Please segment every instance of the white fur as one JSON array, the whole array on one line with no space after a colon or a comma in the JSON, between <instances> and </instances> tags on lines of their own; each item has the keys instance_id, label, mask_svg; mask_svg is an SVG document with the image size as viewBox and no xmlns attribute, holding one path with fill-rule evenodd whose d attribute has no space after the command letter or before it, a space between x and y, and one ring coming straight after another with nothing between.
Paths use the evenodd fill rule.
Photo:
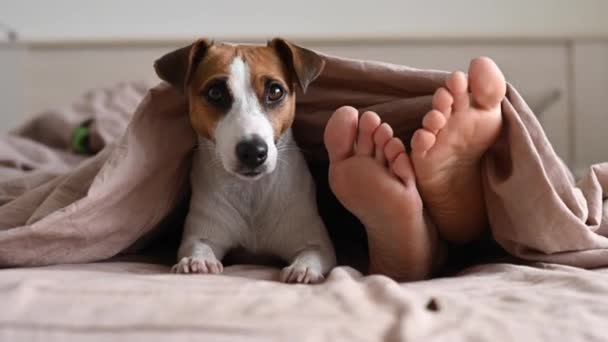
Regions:
<instances>
[{"instance_id":1,"label":"white fur","mask_svg":"<svg viewBox=\"0 0 608 342\"><path fill-rule=\"evenodd\" d=\"M219 122L215 130L215 139L220 159L226 170L233 172L237 169L238 163L235 153L236 145L241 141L257 134L265 141L268 147L268 153L266 161L261 167L267 174L274 170L277 160L277 151L274 142L274 133L273 128L268 118L262 110L255 92L251 85L249 66L239 57L237 57L231 62L228 84L234 99L231 109Z\"/></svg>"},{"instance_id":2,"label":"white fur","mask_svg":"<svg viewBox=\"0 0 608 342\"><path fill-rule=\"evenodd\" d=\"M319 215L316 204L315 185L302 154L296 145L290 129L274 144L272 127L260 106L250 83L248 66L238 57L232 64L229 84L234 96L233 108L217 127L215 136L216 144L204 138L199 138L199 147L195 152L191 174L192 196L181 245L178 252L178 262L172 270L179 273L220 273L222 269L221 260L230 249L241 246L253 253L274 254L290 264L281 272L281 280L287 282L315 283L322 280L324 276L336 263L335 253L324 224ZM254 181L242 179L232 172L236 162L235 147L240 139L254 133L260 135L268 145L267 174Z\"/></svg>"}]
</instances>

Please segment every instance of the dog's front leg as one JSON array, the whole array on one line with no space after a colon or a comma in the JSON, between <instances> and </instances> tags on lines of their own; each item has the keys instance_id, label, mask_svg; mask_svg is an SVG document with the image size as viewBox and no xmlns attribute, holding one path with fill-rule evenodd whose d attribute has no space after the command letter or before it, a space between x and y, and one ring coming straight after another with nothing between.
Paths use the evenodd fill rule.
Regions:
<instances>
[{"instance_id":1,"label":"dog's front leg","mask_svg":"<svg viewBox=\"0 0 608 342\"><path fill-rule=\"evenodd\" d=\"M273 252L290 264L283 268L280 275L280 281L288 283L318 283L324 280L324 276L336 265L336 258L333 246L321 218L317 215L314 206L309 208L304 205L299 205L299 213L284 216L279 222L281 229L275 230L271 240L269 240Z\"/></svg>"},{"instance_id":2,"label":"dog's front leg","mask_svg":"<svg viewBox=\"0 0 608 342\"><path fill-rule=\"evenodd\" d=\"M184 238L178 252L178 263L171 268L171 273L187 273L218 274L223 271L223 267L221 260L227 251L227 248L203 239L197 236L184 236Z\"/></svg>"}]
</instances>

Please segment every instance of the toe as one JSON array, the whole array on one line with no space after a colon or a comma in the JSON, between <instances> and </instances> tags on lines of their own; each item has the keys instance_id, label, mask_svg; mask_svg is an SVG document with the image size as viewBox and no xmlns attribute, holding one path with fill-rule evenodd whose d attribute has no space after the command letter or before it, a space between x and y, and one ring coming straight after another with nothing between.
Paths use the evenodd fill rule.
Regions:
<instances>
[{"instance_id":1,"label":"toe","mask_svg":"<svg viewBox=\"0 0 608 342\"><path fill-rule=\"evenodd\" d=\"M202 273L207 273L210 271L208 265L206 261L202 260L194 260L190 263L190 267L193 271L193 273L197 273L195 272ZM194 265L196 265L196 267L197 271L194 271Z\"/></svg>"},{"instance_id":2,"label":"toe","mask_svg":"<svg viewBox=\"0 0 608 342\"><path fill-rule=\"evenodd\" d=\"M506 82L504 76L496 64L489 58L485 57L481 57L473 60L470 65L469 72L470 88L475 105L484 109L491 109L496 108L503 99L506 92Z\"/></svg>"},{"instance_id":3,"label":"toe","mask_svg":"<svg viewBox=\"0 0 608 342\"><path fill-rule=\"evenodd\" d=\"M433 108L439 111L444 114L448 119L451 113L451 108L454 100L452 96L449 91L445 88L441 87L434 94L432 102Z\"/></svg>"},{"instance_id":4,"label":"toe","mask_svg":"<svg viewBox=\"0 0 608 342\"><path fill-rule=\"evenodd\" d=\"M380 164L384 165L386 161L386 158L384 153L384 149L386 145L393 136L393 131L391 127L386 123L382 123L376 130L373 137L375 149L375 158Z\"/></svg>"},{"instance_id":5,"label":"toe","mask_svg":"<svg viewBox=\"0 0 608 342\"><path fill-rule=\"evenodd\" d=\"M393 137L387 144L385 148L384 153L389 163L393 162L398 155L405 152L405 148L403 143L399 138Z\"/></svg>"},{"instance_id":6,"label":"toe","mask_svg":"<svg viewBox=\"0 0 608 342\"><path fill-rule=\"evenodd\" d=\"M394 174L401 179L401 180L406 186L415 181L414 171L410 159L406 153L400 153L395 160L391 164L391 168Z\"/></svg>"},{"instance_id":7,"label":"toe","mask_svg":"<svg viewBox=\"0 0 608 342\"><path fill-rule=\"evenodd\" d=\"M358 117L358 112L354 107L344 106L335 111L328 122L325 129L324 136L324 140L329 156L330 161L333 162L340 161L352 156L357 133Z\"/></svg>"},{"instance_id":8,"label":"toe","mask_svg":"<svg viewBox=\"0 0 608 342\"><path fill-rule=\"evenodd\" d=\"M294 268L290 266L286 266L288 267L283 268L280 274L280 281L284 283L288 283L290 280L291 279Z\"/></svg>"},{"instance_id":9,"label":"toe","mask_svg":"<svg viewBox=\"0 0 608 342\"><path fill-rule=\"evenodd\" d=\"M457 112L465 110L470 107L470 102L469 95L467 91L468 86L468 82L466 76L463 72L458 71L451 74L446 83L449 90L453 98L452 112Z\"/></svg>"},{"instance_id":10,"label":"toe","mask_svg":"<svg viewBox=\"0 0 608 342\"><path fill-rule=\"evenodd\" d=\"M423 119L422 123L423 127L432 132L436 134L441 128L443 128L446 122L446 116L438 110L434 109L427 113Z\"/></svg>"},{"instance_id":11,"label":"toe","mask_svg":"<svg viewBox=\"0 0 608 342\"><path fill-rule=\"evenodd\" d=\"M190 263L190 268L192 271L192 273L197 273L199 270L199 263L195 261L194 261Z\"/></svg>"},{"instance_id":12,"label":"toe","mask_svg":"<svg viewBox=\"0 0 608 342\"><path fill-rule=\"evenodd\" d=\"M365 112L361 117L359 124L359 128L356 149L357 155L370 156L374 153L374 146L373 135L375 131L380 125L381 121L379 117L376 113L372 112Z\"/></svg>"},{"instance_id":13,"label":"toe","mask_svg":"<svg viewBox=\"0 0 608 342\"><path fill-rule=\"evenodd\" d=\"M421 157L425 155L428 150L435 144L436 139L436 135L429 131L425 129L418 129L412 137L411 141L412 155L417 157Z\"/></svg>"},{"instance_id":14,"label":"toe","mask_svg":"<svg viewBox=\"0 0 608 342\"><path fill-rule=\"evenodd\" d=\"M218 267L218 263L214 261L207 261L206 264L207 268L211 274L219 274L220 272Z\"/></svg>"},{"instance_id":15,"label":"toe","mask_svg":"<svg viewBox=\"0 0 608 342\"><path fill-rule=\"evenodd\" d=\"M302 283L307 284L311 283L311 279L308 271L306 274L306 275L302 281Z\"/></svg>"},{"instance_id":16,"label":"toe","mask_svg":"<svg viewBox=\"0 0 608 342\"><path fill-rule=\"evenodd\" d=\"M296 282L301 283L302 283L305 278L308 271L307 267L306 269L299 271L297 277Z\"/></svg>"}]
</instances>

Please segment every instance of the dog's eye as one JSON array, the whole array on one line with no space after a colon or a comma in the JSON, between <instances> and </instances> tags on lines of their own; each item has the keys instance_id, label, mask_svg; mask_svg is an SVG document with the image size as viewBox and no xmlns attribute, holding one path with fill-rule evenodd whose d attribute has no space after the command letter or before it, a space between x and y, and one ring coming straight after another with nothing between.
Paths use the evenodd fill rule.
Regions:
<instances>
[{"instance_id":1,"label":"dog's eye","mask_svg":"<svg viewBox=\"0 0 608 342\"><path fill-rule=\"evenodd\" d=\"M223 101L226 97L226 90L224 86L217 84L219 85L214 85L210 87L207 91L206 95L208 100L212 102L218 103Z\"/></svg>"},{"instance_id":2,"label":"dog's eye","mask_svg":"<svg viewBox=\"0 0 608 342\"><path fill-rule=\"evenodd\" d=\"M227 78L217 78L209 81L206 87L200 93L201 100L213 106L217 109L225 112L231 108L233 100L233 98L227 83Z\"/></svg>"},{"instance_id":3,"label":"dog's eye","mask_svg":"<svg viewBox=\"0 0 608 342\"><path fill-rule=\"evenodd\" d=\"M276 83L272 83L268 86L267 97L267 101L271 103L276 102L282 100L285 94L285 92L283 88L280 84Z\"/></svg>"}]
</instances>

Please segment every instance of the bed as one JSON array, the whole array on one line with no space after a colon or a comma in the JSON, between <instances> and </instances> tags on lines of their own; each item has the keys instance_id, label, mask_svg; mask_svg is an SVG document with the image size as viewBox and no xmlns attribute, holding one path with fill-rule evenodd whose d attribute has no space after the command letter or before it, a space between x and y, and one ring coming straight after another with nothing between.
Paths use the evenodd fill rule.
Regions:
<instances>
[{"instance_id":1,"label":"bed","mask_svg":"<svg viewBox=\"0 0 608 342\"><path fill-rule=\"evenodd\" d=\"M608 245L604 237L606 230L605 189L608 179L608 164L593 167L580 189L562 171L566 170L548 144L533 113L543 116L554 107L546 104L546 96L531 96L529 107L511 87L508 105L510 132L515 134L508 140L514 158L530 158L527 168L523 174L546 177L552 198L545 198L549 209L558 208L567 219L539 224L527 217L506 225L499 200L531 185L505 177L493 179L495 217L503 217L495 236L512 256L470 259L451 273L426 281L400 284L384 276L364 274L359 262L343 262L319 286L279 284L277 267L239 264L228 266L222 276L169 275L175 252L159 229L176 233L180 220L163 214L176 213L186 183L180 182L189 166L183 161L190 147L184 130L187 125L182 100L155 82L129 82L88 92L70 106L41 111L28 122L0 140L0 300L0 340L91 341L101 340L150 341L168 339L222 341L343 341L422 341L606 340L602 322L608 314ZM397 73L404 94L414 86L417 92L407 102L396 96L391 102L371 105L399 126L416 122L393 114L403 107L427 108L432 90L442 83L445 73L372 62L368 64L326 56L335 66L347 65L345 77L360 78L371 69L379 73L378 82ZM323 126L314 117L327 117L327 110L302 118L305 145L320 149L318 129ZM88 156L74 150L72 133L84 123L93 124ZM338 250L357 251L362 239L340 239ZM154 242L166 246L161 255L141 253ZM299 109L319 108L313 94L301 101ZM144 167L137 165L134 153L147 156ZM553 234L535 234L532 228L552 230ZM145 197L158 199L152 211ZM527 141L526 146L514 147L511 141ZM175 146L165 146L157 141L172 141ZM344 88L330 95L340 97ZM134 181L135 175L150 182ZM520 195L521 202L534 200ZM111 197L120 188L120 198ZM320 210L334 210L329 205Z\"/></svg>"}]
</instances>

